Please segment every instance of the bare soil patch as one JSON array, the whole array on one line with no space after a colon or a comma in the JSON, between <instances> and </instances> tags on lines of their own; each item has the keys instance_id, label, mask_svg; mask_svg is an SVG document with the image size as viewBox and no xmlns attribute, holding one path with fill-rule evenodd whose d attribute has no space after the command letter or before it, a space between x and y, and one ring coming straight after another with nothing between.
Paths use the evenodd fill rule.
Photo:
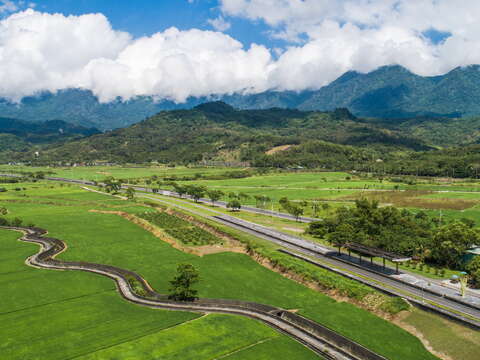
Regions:
<instances>
[{"instance_id":1,"label":"bare soil patch","mask_svg":"<svg viewBox=\"0 0 480 360\"><path fill-rule=\"evenodd\" d=\"M412 207L424 209L463 210L470 208L480 203L478 200L454 199L434 199L422 198L421 196L432 194L433 192L429 191L415 190L411 190L407 191L378 191L364 192L357 194L349 195L341 198L347 200L355 200L365 198L371 200L375 200L383 204L393 205L399 207Z\"/></svg>"},{"instance_id":2,"label":"bare soil patch","mask_svg":"<svg viewBox=\"0 0 480 360\"><path fill-rule=\"evenodd\" d=\"M295 145L280 145L282 146L277 146L272 148L269 150L265 152L265 154L270 155L272 155L276 153L288 150L294 146Z\"/></svg>"}]
</instances>

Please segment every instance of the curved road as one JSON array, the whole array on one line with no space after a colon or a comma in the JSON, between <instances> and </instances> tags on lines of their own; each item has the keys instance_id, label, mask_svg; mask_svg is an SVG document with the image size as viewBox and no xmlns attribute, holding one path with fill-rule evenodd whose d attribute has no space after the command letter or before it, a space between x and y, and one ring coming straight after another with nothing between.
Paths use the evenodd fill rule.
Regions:
<instances>
[{"instance_id":1,"label":"curved road","mask_svg":"<svg viewBox=\"0 0 480 360\"><path fill-rule=\"evenodd\" d=\"M155 292L144 278L133 272L112 266L83 262L75 262L56 260L55 256L64 251L66 247L64 242L57 239L44 237L47 231L37 228L9 227L0 227L4 229L22 232L24 236L19 240L39 244L42 249L36 254L29 257L26 262L31 266L50 269L86 271L103 275L115 280L119 291L122 297L131 302L141 305L155 308L206 313L220 313L244 316L258 320L298 341L326 359L351 360L367 359L372 360L386 360L385 358L342 336L322 326L296 314L288 313L283 309L267 305L233 300L202 299L192 302L180 302L169 300L167 296ZM145 297L137 295L127 279L133 277L140 284L147 295Z\"/></svg>"}]
</instances>

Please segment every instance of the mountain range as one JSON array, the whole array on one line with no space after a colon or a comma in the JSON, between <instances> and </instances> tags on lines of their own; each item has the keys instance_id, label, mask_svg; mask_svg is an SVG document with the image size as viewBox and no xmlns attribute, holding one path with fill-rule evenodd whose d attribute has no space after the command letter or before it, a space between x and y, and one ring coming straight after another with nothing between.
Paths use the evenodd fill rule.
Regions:
<instances>
[{"instance_id":1,"label":"mountain range","mask_svg":"<svg viewBox=\"0 0 480 360\"><path fill-rule=\"evenodd\" d=\"M361 118L354 116L346 107L327 112L276 108L256 110L239 110L223 102L218 101L199 105L191 109L162 111L151 117L127 127L101 133L95 130L72 126L70 135L63 130L66 124L59 122L35 124L16 124L30 130L13 133L14 123L10 118L11 127L2 130L10 133L0 133L0 162L21 162L36 165L63 165L75 163L97 163L101 162L130 163L200 164L245 166L247 162L255 167L296 168L321 168L337 170L354 170L392 174L404 174L434 176L453 176L462 177L475 176L480 168L480 117L461 119L421 117L394 121L387 119ZM42 128L45 124L54 131ZM62 131L55 125L62 125Z\"/></svg>"},{"instance_id":2,"label":"mountain range","mask_svg":"<svg viewBox=\"0 0 480 360\"><path fill-rule=\"evenodd\" d=\"M304 111L293 109L238 110L223 102L212 102L199 105L192 109L164 111L134 125L60 144L53 143L39 151L39 156L34 154L38 149L9 155L17 160L48 163L55 162L92 162L98 160L105 160L111 162L129 162L194 163L204 161L254 161L262 157L270 150L278 146L293 148L309 142L322 141L335 144L355 146L378 152L412 150L416 151L433 149L429 145L405 132L386 128L380 124L370 123L355 117L346 109L338 109L332 112Z\"/></svg>"},{"instance_id":3,"label":"mountain range","mask_svg":"<svg viewBox=\"0 0 480 360\"><path fill-rule=\"evenodd\" d=\"M318 111L329 111L338 108L348 108L355 116L364 117L398 119L423 116L456 118L480 115L480 65L473 65L467 67L457 68L442 76L424 77L414 74L401 66L386 66L369 73L348 72L330 84L317 90L299 92L285 91L270 91L258 94L244 95L239 94L215 96L200 98L190 98L187 102L178 104L168 100L156 101L150 97L139 97L126 101L116 100L109 103L100 103L90 91L75 89L62 90L54 94L46 93L31 97L24 98L19 105L5 100L0 101L0 116L31 121L61 120L86 127L94 127L105 130L129 126L164 110L188 109L208 101L219 100L241 109L296 108L301 110Z\"/></svg>"},{"instance_id":4,"label":"mountain range","mask_svg":"<svg viewBox=\"0 0 480 360\"><path fill-rule=\"evenodd\" d=\"M0 118L0 152L9 150L18 151L28 151L33 149L39 147L54 143L59 144L69 141L78 139L101 133L95 128L87 128L65 122L61 120L51 120L43 122L29 122L21 120L6 118Z\"/></svg>"}]
</instances>

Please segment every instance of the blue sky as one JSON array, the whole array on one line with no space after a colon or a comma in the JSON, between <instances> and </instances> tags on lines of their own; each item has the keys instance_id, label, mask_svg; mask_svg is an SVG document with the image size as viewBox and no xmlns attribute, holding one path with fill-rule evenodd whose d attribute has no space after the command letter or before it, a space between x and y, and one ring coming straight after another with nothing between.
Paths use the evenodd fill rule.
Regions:
<instances>
[{"instance_id":1,"label":"blue sky","mask_svg":"<svg viewBox=\"0 0 480 360\"><path fill-rule=\"evenodd\" d=\"M36 2L36 10L50 12L57 12L67 15L78 15L99 12L108 17L114 29L126 31L137 37L151 34L162 31L173 26L183 30L194 28L205 30L213 30L212 26L208 23L208 19L216 18L221 15L218 0L197 0L190 2L186 0L41 0ZM268 35L269 28L261 21L254 21L238 18L229 18L228 21L232 24L231 29L224 31L247 46L253 43L265 44L269 47L276 47L285 45L284 41L273 39Z\"/></svg>"},{"instance_id":2,"label":"blue sky","mask_svg":"<svg viewBox=\"0 0 480 360\"><path fill-rule=\"evenodd\" d=\"M107 102L118 97L127 100L137 96L150 96L182 102L189 97L241 93L259 93L265 91L300 91L320 88L330 83L347 71L370 72L382 66L400 65L419 75L430 76L444 74L456 67L480 63L480 0L159 0L0 0L0 96L14 101L44 91L55 91L68 88L90 89L101 101Z\"/></svg>"}]
</instances>

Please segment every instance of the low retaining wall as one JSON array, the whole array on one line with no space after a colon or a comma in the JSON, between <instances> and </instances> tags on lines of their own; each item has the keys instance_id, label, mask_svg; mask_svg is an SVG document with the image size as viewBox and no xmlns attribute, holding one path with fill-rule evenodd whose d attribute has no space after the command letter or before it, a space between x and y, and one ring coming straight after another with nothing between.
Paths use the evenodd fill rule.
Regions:
<instances>
[{"instance_id":1,"label":"low retaining wall","mask_svg":"<svg viewBox=\"0 0 480 360\"><path fill-rule=\"evenodd\" d=\"M107 276L115 280L122 296L129 301L145 306L156 307L174 310L227 313L250 317L262 321L268 325L286 334L307 346L327 359L352 360L387 360L387 359L365 348L359 344L323 326L301 316L273 306L251 302L223 299L201 299L191 302L181 302L169 300L167 296L155 292L150 286L146 280L134 272L112 266L82 262L61 261L53 258L67 247L61 240L45 237L46 231L38 228L2 227L6 229L20 231L26 234L21 240L36 243L42 245L42 250L29 258L29 262L36 266L53 269L65 269L87 271ZM132 277L145 289L145 296L136 295L128 279Z\"/></svg>"}]
</instances>

